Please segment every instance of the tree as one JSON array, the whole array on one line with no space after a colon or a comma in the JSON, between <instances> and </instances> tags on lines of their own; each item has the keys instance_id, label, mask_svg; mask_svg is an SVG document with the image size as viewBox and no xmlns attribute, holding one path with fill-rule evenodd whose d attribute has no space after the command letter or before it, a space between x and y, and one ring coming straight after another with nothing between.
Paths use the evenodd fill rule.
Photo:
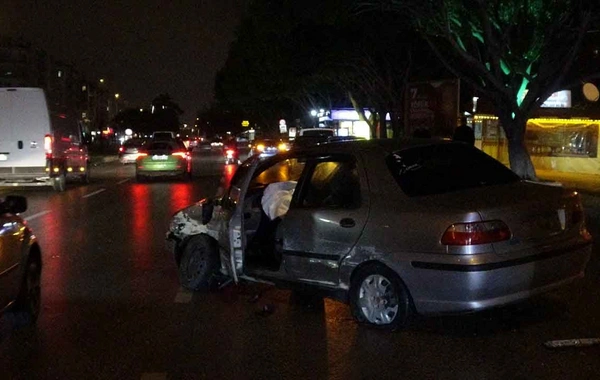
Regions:
<instances>
[{"instance_id":1,"label":"tree","mask_svg":"<svg viewBox=\"0 0 600 380\"><path fill-rule=\"evenodd\" d=\"M312 109L354 106L360 112L368 108L375 120L367 120L376 136L376 124L384 119L387 113L392 114L395 136L399 135L403 98L411 61L411 40L406 38L407 31L401 27L408 24L407 20L379 11L361 11L357 7L358 0L313 0L308 2L255 0L240 27L237 38L231 46L226 64L219 72L215 86L215 97L222 106L241 109L247 113L254 113L258 119L272 122L280 118L296 119L308 115Z\"/></svg>"},{"instance_id":2,"label":"tree","mask_svg":"<svg viewBox=\"0 0 600 380\"><path fill-rule=\"evenodd\" d=\"M570 78L570 74L585 37L596 19L599 5L597 1L581 0L559 0L551 2L544 0L382 0L377 2L378 6L387 5L389 11L411 14L417 28L437 55L452 72L493 103L508 140L510 167L523 178L535 179L535 172L529 155L524 144L526 124L531 112L538 107L554 92L562 88Z\"/></svg>"},{"instance_id":3,"label":"tree","mask_svg":"<svg viewBox=\"0 0 600 380\"><path fill-rule=\"evenodd\" d=\"M175 103L168 93L166 93L157 95L152 101L152 118L153 130L165 130L177 132L179 128L179 117L183 112L177 103Z\"/></svg>"}]
</instances>

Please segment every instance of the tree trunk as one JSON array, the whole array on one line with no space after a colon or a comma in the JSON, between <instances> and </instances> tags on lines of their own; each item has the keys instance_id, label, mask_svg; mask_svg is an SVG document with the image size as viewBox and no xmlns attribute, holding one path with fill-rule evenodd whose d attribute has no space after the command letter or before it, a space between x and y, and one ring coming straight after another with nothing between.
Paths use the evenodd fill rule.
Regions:
<instances>
[{"instance_id":1,"label":"tree trunk","mask_svg":"<svg viewBox=\"0 0 600 380\"><path fill-rule=\"evenodd\" d=\"M511 117L499 117L508 140L509 163L512 170L523 179L533 180L537 180L537 178L533 164L524 142L527 119L523 117L518 117L514 119Z\"/></svg>"},{"instance_id":2,"label":"tree trunk","mask_svg":"<svg viewBox=\"0 0 600 380\"><path fill-rule=\"evenodd\" d=\"M509 147L509 160L511 169L518 175L522 178L532 180L537 180L537 178L534 167L529 154L527 150L523 141L516 139L508 139Z\"/></svg>"}]
</instances>

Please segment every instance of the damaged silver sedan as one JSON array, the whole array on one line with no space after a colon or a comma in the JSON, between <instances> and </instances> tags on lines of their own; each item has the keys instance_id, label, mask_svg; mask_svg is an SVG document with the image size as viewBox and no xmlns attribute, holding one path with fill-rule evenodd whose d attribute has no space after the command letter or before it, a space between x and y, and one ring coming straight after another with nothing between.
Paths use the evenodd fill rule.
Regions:
<instances>
[{"instance_id":1,"label":"damaged silver sedan","mask_svg":"<svg viewBox=\"0 0 600 380\"><path fill-rule=\"evenodd\" d=\"M167 234L168 244L178 266L181 285L194 290L209 287L214 276L226 276L237 282L244 280L267 282L286 287L301 287L348 303L354 316L359 322L380 328L393 329L405 326L413 313L430 314L471 312L519 301L582 278L591 253L591 237L586 228L581 200L576 192L557 186L520 180L511 170L472 146L448 141L379 140L331 143L292 151L263 160L251 158L240 166L224 196L196 203L175 214Z\"/></svg>"}]
</instances>

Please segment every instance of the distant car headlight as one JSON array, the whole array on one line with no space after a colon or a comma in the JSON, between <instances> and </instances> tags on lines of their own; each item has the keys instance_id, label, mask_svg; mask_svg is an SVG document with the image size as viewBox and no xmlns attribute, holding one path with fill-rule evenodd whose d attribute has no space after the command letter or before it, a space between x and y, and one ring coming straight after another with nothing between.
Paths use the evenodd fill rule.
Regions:
<instances>
[{"instance_id":1,"label":"distant car headlight","mask_svg":"<svg viewBox=\"0 0 600 380\"><path fill-rule=\"evenodd\" d=\"M278 146L278 150L281 151L285 151L289 150L289 148L288 144L284 143L280 143Z\"/></svg>"},{"instance_id":2,"label":"distant car headlight","mask_svg":"<svg viewBox=\"0 0 600 380\"><path fill-rule=\"evenodd\" d=\"M256 147L257 150L261 152L263 152L265 149L265 145L263 144L258 144Z\"/></svg>"}]
</instances>

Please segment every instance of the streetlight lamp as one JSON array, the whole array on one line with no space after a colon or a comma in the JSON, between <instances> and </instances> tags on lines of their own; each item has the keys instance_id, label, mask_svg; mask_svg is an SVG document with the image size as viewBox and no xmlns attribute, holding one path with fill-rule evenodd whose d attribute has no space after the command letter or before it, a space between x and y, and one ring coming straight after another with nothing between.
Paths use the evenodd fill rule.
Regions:
<instances>
[{"instance_id":1,"label":"streetlight lamp","mask_svg":"<svg viewBox=\"0 0 600 380\"><path fill-rule=\"evenodd\" d=\"M115 114L118 114L119 111L118 106L118 100L120 96L120 94L119 93L115 93L114 98L115 96Z\"/></svg>"}]
</instances>

